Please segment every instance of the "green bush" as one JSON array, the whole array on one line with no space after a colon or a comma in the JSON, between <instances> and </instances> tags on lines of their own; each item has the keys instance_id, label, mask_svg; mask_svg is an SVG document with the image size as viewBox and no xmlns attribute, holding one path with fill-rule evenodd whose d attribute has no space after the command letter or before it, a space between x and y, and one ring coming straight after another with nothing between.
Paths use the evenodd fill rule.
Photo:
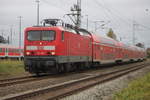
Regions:
<instances>
[{"instance_id":1,"label":"green bush","mask_svg":"<svg viewBox=\"0 0 150 100\"><path fill-rule=\"evenodd\" d=\"M23 69L24 65L22 61L18 61L6 60L0 60L0 75L4 75L3 74L7 75L11 74L10 75L22 73L24 72L24 67Z\"/></svg>"}]
</instances>

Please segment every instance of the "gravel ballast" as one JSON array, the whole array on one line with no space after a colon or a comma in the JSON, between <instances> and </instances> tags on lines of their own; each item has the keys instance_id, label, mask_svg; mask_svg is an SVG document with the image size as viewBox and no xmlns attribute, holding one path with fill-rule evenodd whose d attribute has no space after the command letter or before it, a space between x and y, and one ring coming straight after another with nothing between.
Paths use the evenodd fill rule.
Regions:
<instances>
[{"instance_id":1,"label":"gravel ballast","mask_svg":"<svg viewBox=\"0 0 150 100\"><path fill-rule=\"evenodd\" d=\"M149 72L150 72L150 66L147 67L142 69L131 73L127 75L121 77L112 81L98 85L97 85L93 87L78 93L67 97L60 99L63 100L112 100L113 96L113 94L124 88L126 88L129 82L131 82L131 81L143 76Z\"/></svg>"}]
</instances>

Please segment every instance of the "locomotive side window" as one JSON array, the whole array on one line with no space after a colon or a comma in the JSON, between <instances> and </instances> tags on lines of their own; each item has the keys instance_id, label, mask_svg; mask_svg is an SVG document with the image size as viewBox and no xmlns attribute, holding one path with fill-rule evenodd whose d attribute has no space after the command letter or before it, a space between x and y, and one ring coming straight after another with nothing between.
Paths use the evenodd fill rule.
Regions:
<instances>
[{"instance_id":1,"label":"locomotive side window","mask_svg":"<svg viewBox=\"0 0 150 100\"><path fill-rule=\"evenodd\" d=\"M28 34L27 39L31 41L50 41L55 39L55 31L29 31Z\"/></svg>"},{"instance_id":2,"label":"locomotive side window","mask_svg":"<svg viewBox=\"0 0 150 100\"><path fill-rule=\"evenodd\" d=\"M62 40L64 40L64 31L62 31Z\"/></svg>"}]
</instances>

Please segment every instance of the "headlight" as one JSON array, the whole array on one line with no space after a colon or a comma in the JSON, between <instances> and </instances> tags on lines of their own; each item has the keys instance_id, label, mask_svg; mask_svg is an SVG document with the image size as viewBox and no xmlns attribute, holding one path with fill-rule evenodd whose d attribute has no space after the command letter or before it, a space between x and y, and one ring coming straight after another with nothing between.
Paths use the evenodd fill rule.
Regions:
<instances>
[{"instance_id":1,"label":"headlight","mask_svg":"<svg viewBox=\"0 0 150 100\"><path fill-rule=\"evenodd\" d=\"M55 55L55 52L51 52L51 55Z\"/></svg>"},{"instance_id":2,"label":"headlight","mask_svg":"<svg viewBox=\"0 0 150 100\"><path fill-rule=\"evenodd\" d=\"M30 52L26 52L26 55L30 55Z\"/></svg>"}]
</instances>

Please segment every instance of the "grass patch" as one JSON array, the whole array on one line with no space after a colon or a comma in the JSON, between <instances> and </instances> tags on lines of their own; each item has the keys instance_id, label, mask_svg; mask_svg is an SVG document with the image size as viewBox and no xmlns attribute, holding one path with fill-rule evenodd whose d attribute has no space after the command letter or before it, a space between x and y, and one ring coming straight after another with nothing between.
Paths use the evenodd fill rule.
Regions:
<instances>
[{"instance_id":1,"label":"grass patch","mask_svg":"<svg viewBox=\"0 0 150 100\"><path fill-rule=\"evenodd\" d=\"M127 88L123 89L123 90L116 94L115 95L113 100L150 100L150 73L145 76L137 80L133 81L129 84Z\"/></svg>"},{"instance_id":2,"label":"grass patch","mask_svg":"<svg viewBox=\"0 0 150 100\"><path fill-rule=\"evenodd\" d=\"M10 60L0 60L0 75L11 75L20 74L26 72L24 70L24 66L23 61L19 61L15 60L14 61Z\"/></svg>"}]
</instances>

